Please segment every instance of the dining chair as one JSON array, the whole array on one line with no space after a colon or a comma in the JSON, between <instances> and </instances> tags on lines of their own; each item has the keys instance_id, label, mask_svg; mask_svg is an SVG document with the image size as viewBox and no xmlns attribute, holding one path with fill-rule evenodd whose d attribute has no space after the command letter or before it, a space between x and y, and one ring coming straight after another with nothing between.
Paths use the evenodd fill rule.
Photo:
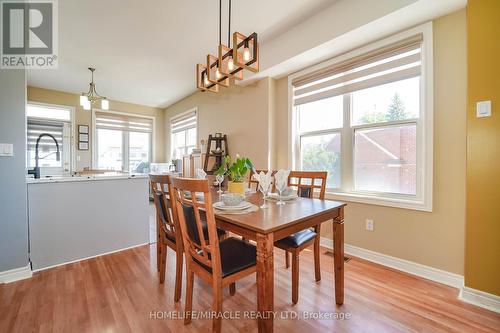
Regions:
<instances>
[{"instance_id":1,"label":"dining chair","mask_svg":"<svg viewBox=\"0 0 500 333\"><path fill-rule=\"evenodd\" d=\"M285 250L285 256L286 268L290 267L289 254L292 253L292 303L295 304L298 302L299 278L299 255L302 250L314 244L314 253L315 281L321 281L320 258L320 237L321 225L319 224L312 229L308 228L291 235L275 242L274 245L279 248ZM302 197L313 198L315 192L319 191L318 198L323 200L325 196L326 181L327 177L327 172L299 171L291 171L288 180L288 186L297 189L298 196Z\"/></svg>"},{"instance_id":2,"label":"dining chair","mask_svg":"<svg viewBox=\"0 0 500 333\"><path fill-rule=\"evenodd\" d=\"M183 246L182 237L178 222L178 216L175 205L172 205L171 180L170 175L149 174L150 184L156 211L157 255L157 269L159 273L159 280L162 285L165 279L167 251L169 247L176 252L176 272L174 294L174 302L179 301L181 296L183 263ZM228 236L224 230L217 228L217 233L220 238L224 238ZM206 236L209 232L203 215L202 220L203 231Z\"/></svg>"},{"instance_id":3,"label":"dining chair","mask_svg":"<svg viewBox=\"0 0 500 333\"><path fill-rule=\"evenodd\" d=\"M173 197L178 213L180 229L182 234L186 261L186 281L185 324L191 323L194 274L213 286L213 303L212 310L214 314L212 321L212 332L221 332L222 290L224 286L229 285L230 294L234 295L236 291L235 282L240 279L256 272L256 246L232 236L221 241L217 236L217 231L212 202L212 198L207 180L202 180L183 178L172 178ZM208 237L202 230L202 223L201 216L201 211L205 212ZM196 193L203 193L203 201L198 200Z\"/></svg>"},{"instance_id":4,"label":"dining chair","mask_svg":"<svg viewBox=\"0 0 500 333\"><path fill-rule=\"evenodd\" d=\"M157 250L157 269L159 273L159 277L160 283L164 283L165 278L167 251L169 247L176 252L176 270L174 300L176 302L180 300L182 283L183 257L183 248L182 237L180 233L175 205L171 205L171 199L170 175L157 175L151 174L149 175L152 194L156 210Z\"/></svg>"}]
</instances>

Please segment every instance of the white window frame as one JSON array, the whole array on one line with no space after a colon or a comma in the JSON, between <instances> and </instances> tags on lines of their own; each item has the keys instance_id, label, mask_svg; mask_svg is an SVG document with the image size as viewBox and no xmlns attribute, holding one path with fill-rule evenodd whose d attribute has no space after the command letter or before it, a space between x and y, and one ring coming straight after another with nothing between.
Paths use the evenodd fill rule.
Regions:
<instances>
[{"instance_id":1,"label":"white window frame","mask_svg":"<svg viewBox=\"0 0 500 333\"><path fill-rule=\"evenodd\" d=\"M341 142L341 168L342 190L328 190L326 194L327 199L339 200L401 208L432 212L433 194L433 34L432 21L396 34L341 55L288 76L288 143L289 169L295 169L300 167L300 138L298 130L297 114L294 110L293 99L293 80L309 74L395 43L418 34L423 34L420 85L420 112L417 121L417 195L415 196L363 191L354 191L352 182L354 179L353 170L354 131L359 128L368 127L396 125L415 122L414 119L401 121L387 122L382 124L358 125L350 125L350 109L345 100L351 97L344 95L344 126L340 129L342 133Z\"/></svg>"},{"instance_id":2,"label":"white window frame","mask_svg":"<svg viewBox=\"0 0 500 333\"><path fill-rule=\"evenodd\" d=\"M150 119L152 120L152 132L150 133L151 137L150 152L151 159L150 164L155 160L155 142L154 138L155 132L155 117L139 114L132 113L98 109L93 108L92 111L92 168L97 169L98 167L98 132L96 126L96 117L95 112L102 112L119 115ZM130 172L129 167L129 135L123 135L122 138L123 160L123 167L122 172ZM127 132L126 130L121 132Z\"/></svg>"},{"instance_id":3,"label":"white window frame","mask_svg":"<svg viewBox=\"0 0 500 333\"><path fill-rule=\"evenodd\" d=\"M199 112L197 107L195 107L190 109L179 114L175 115L171 117L169 122L170 142L170 159L173 159L173 155L175 150L174 146L173 134L174 134L171 130L172 121L185 115L190 113L195 112L196 116L196 125L193 127L188 127L181 131L185 131L185 144L187 141L187 131L190 129L195 128L196 130L196 139L194 148L198 148L199 132ZM187 154L187 145L184 145L185 150L185 154L184 155L179 158L181 158Z\"/></svg>"},{"instance_id":4,"label":"white window frame","mask_svg":"<svg viewBox=\"0 0 500 333\"><path fill-rule=\"evenodd\" d=\"M57 176L62 175L70 175L74 170L75 165L76 161L75 156L75 143L74 139L75 135L74 133L75 129L75 107L73 106L64 105L38 102L34 101L27 101L25 106L32 105L51 108L70 109L70 114L69 145L65 145L63 142L63 159L61 168L49 167L41 167L41 175L53 175ZM69 122L61 120L46 118L32 117L28 117L26 113L26 127L28 122L28 118L36 120L57 123L67 123ZM67 170L64 169L64 164L69 162L69 169Z\"/></svg>"}]
</instances>

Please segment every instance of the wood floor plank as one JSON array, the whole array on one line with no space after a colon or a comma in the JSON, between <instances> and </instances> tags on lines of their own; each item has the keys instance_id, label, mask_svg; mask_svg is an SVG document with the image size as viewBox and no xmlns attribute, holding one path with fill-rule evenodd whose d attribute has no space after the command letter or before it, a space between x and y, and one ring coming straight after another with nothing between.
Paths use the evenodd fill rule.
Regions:
<instances>
[{"instance_id":1,"label":"wood floor plank","mask_svg":"<svg viewBox=\"0 0 500 333\"><path fill-rule=\"evenodd\" d=\"M123 332L204 332L211 327L211 319L195 319L187 326L183 325L183 318L169 319L164 317L175 312L182 314L184 300L178 303L173 302L175 257L171 250L167 259L167 276L164 284L158 284L155 245L136 248L35 273L33 278L9 284L0 285L0 332L100 332L104 331ZM276 332L448 332L500 332L500 315L457 300L458 290L353 257L345 266L345 304L340 306L334 304L333 258L321 250L322 281L315 282L313 252L307 248L301 255L299 303L291 305L291 269L285 269L284 257L281 250L275 250L275 310L279 312L274 322ZM236 295L230 297L228 288L223 289L223 311L232 310L253 312L256 308L257 292L255 277L251 276L236 283ZM193 307L194 311L210 311L212 302L211 287L195 277ZM250 318L224 319L222 323L223 332L256 332L257 321ZM319 314L350 314L349 319L342 320L311 318L303 318L312 313ZM281 318L292 313L300 315L300 319Z\"/></svg>"}]
</instances>

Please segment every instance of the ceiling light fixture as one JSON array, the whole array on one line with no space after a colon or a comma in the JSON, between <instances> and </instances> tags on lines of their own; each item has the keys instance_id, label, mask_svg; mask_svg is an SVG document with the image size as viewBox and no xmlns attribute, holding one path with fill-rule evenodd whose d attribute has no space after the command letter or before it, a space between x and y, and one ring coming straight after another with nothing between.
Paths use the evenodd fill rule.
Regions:
<instances>
[{"instance_id":1,"label":"ceiling light fixture","mask_svg":"<svg viewBox=\"0 0 500 333\"><path fill-rule=\"evenodd\" d=\"M238 32L232 33L232 48L231 45L231 0L229 0L228 21L228 40L225 46L221 41L221 28L222 0L219 0L219 38L218 57L208 54L206 64L197 64L196 71L197 88L202 91L219 92L219 86L225 87L229 87L230 79L243 80L243 70L246 69L255 72L259 72L259 46L257 40L257 33L246 36Z\"/></svg>"},{"instance_id":2,"label":"ceiling light fixture","mask_svg":"<svg viewBox=\"0 0 500 333\"><path fill-rule=\"evenodd\" d=\"M94 71L97 69L89 67L88 69L91 71L91 81L89 84L89 91L86 93L82 93L80 97L80 104L84 110L91 110L93 104L101 100L101 110L109 110L109 100L105 97L102 96L97 93L96 88L94 81Z\"/></svg>"}]
</instances>

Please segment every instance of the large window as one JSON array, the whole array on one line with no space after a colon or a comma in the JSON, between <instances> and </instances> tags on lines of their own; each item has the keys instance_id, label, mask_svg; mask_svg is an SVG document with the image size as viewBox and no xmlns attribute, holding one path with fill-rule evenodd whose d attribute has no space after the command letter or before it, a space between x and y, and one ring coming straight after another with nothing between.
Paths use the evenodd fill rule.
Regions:
<instances>
[{"instance_id":1,"label":"large window","mask_svg":"<svg viewBox=\"0 0 500 333\"><path fill-rule=\"evenodd\" d=\"M183 155L189 154L196 147L197 141L197 110L193 109L171 119L171 159L181 159Z\"/></svg>"},{"instance_id":2,"label":"large window","mask_svg":"<svg viewBox=\"0 0 500 333\"><path fill-rule=\"evenodd\" d=\"M425 210L431 210L431 196L428 189L432 186L432 144L432 123L428 119L433 115L426 94L427 82L432 79L426 75L429 59L424 51L429 33L418 32L397 40L391 37L391 42L383 46L379 43L367 47L361 52L354 52L328 65L292 76L293 127L292 136L293 167L305 170L328 170L327 190L331 196L356 201Z\"/></svg>"},{"instance_id":3,"label":"large window","mask_svg":"<svg viewBox=\"0 0 500 333\"><path fill-rule=\"evenodd\" d=\"M153 119L117 113L99 111L95 113L95 123L96 135L94 159L96 168L102 169L135 173L145 173L149 172L149 167L152 160L152 141Z\"/></svg>"},{"instance_id":4,"label":"large window","mask_svg":"<svg viewBox=\"0 0 500 333\"><path fill-rule=\"evenodd\" d=\"M41 136L39 143L39 165L41 168L41 174L45 176L69 174L71 172L72 150L71 138L72 118L72 108L63 106L51 105L44 104L28 103L26 112L27 116L27 168L30 169L34 168L36 164L35 157L36 153L35 149L37 141L41 134L49 134L53 136L59 145L60 157L59 162L57 159L57 149L56 144L52 138L48 136Z\"/></svg>"}]
</instances>

